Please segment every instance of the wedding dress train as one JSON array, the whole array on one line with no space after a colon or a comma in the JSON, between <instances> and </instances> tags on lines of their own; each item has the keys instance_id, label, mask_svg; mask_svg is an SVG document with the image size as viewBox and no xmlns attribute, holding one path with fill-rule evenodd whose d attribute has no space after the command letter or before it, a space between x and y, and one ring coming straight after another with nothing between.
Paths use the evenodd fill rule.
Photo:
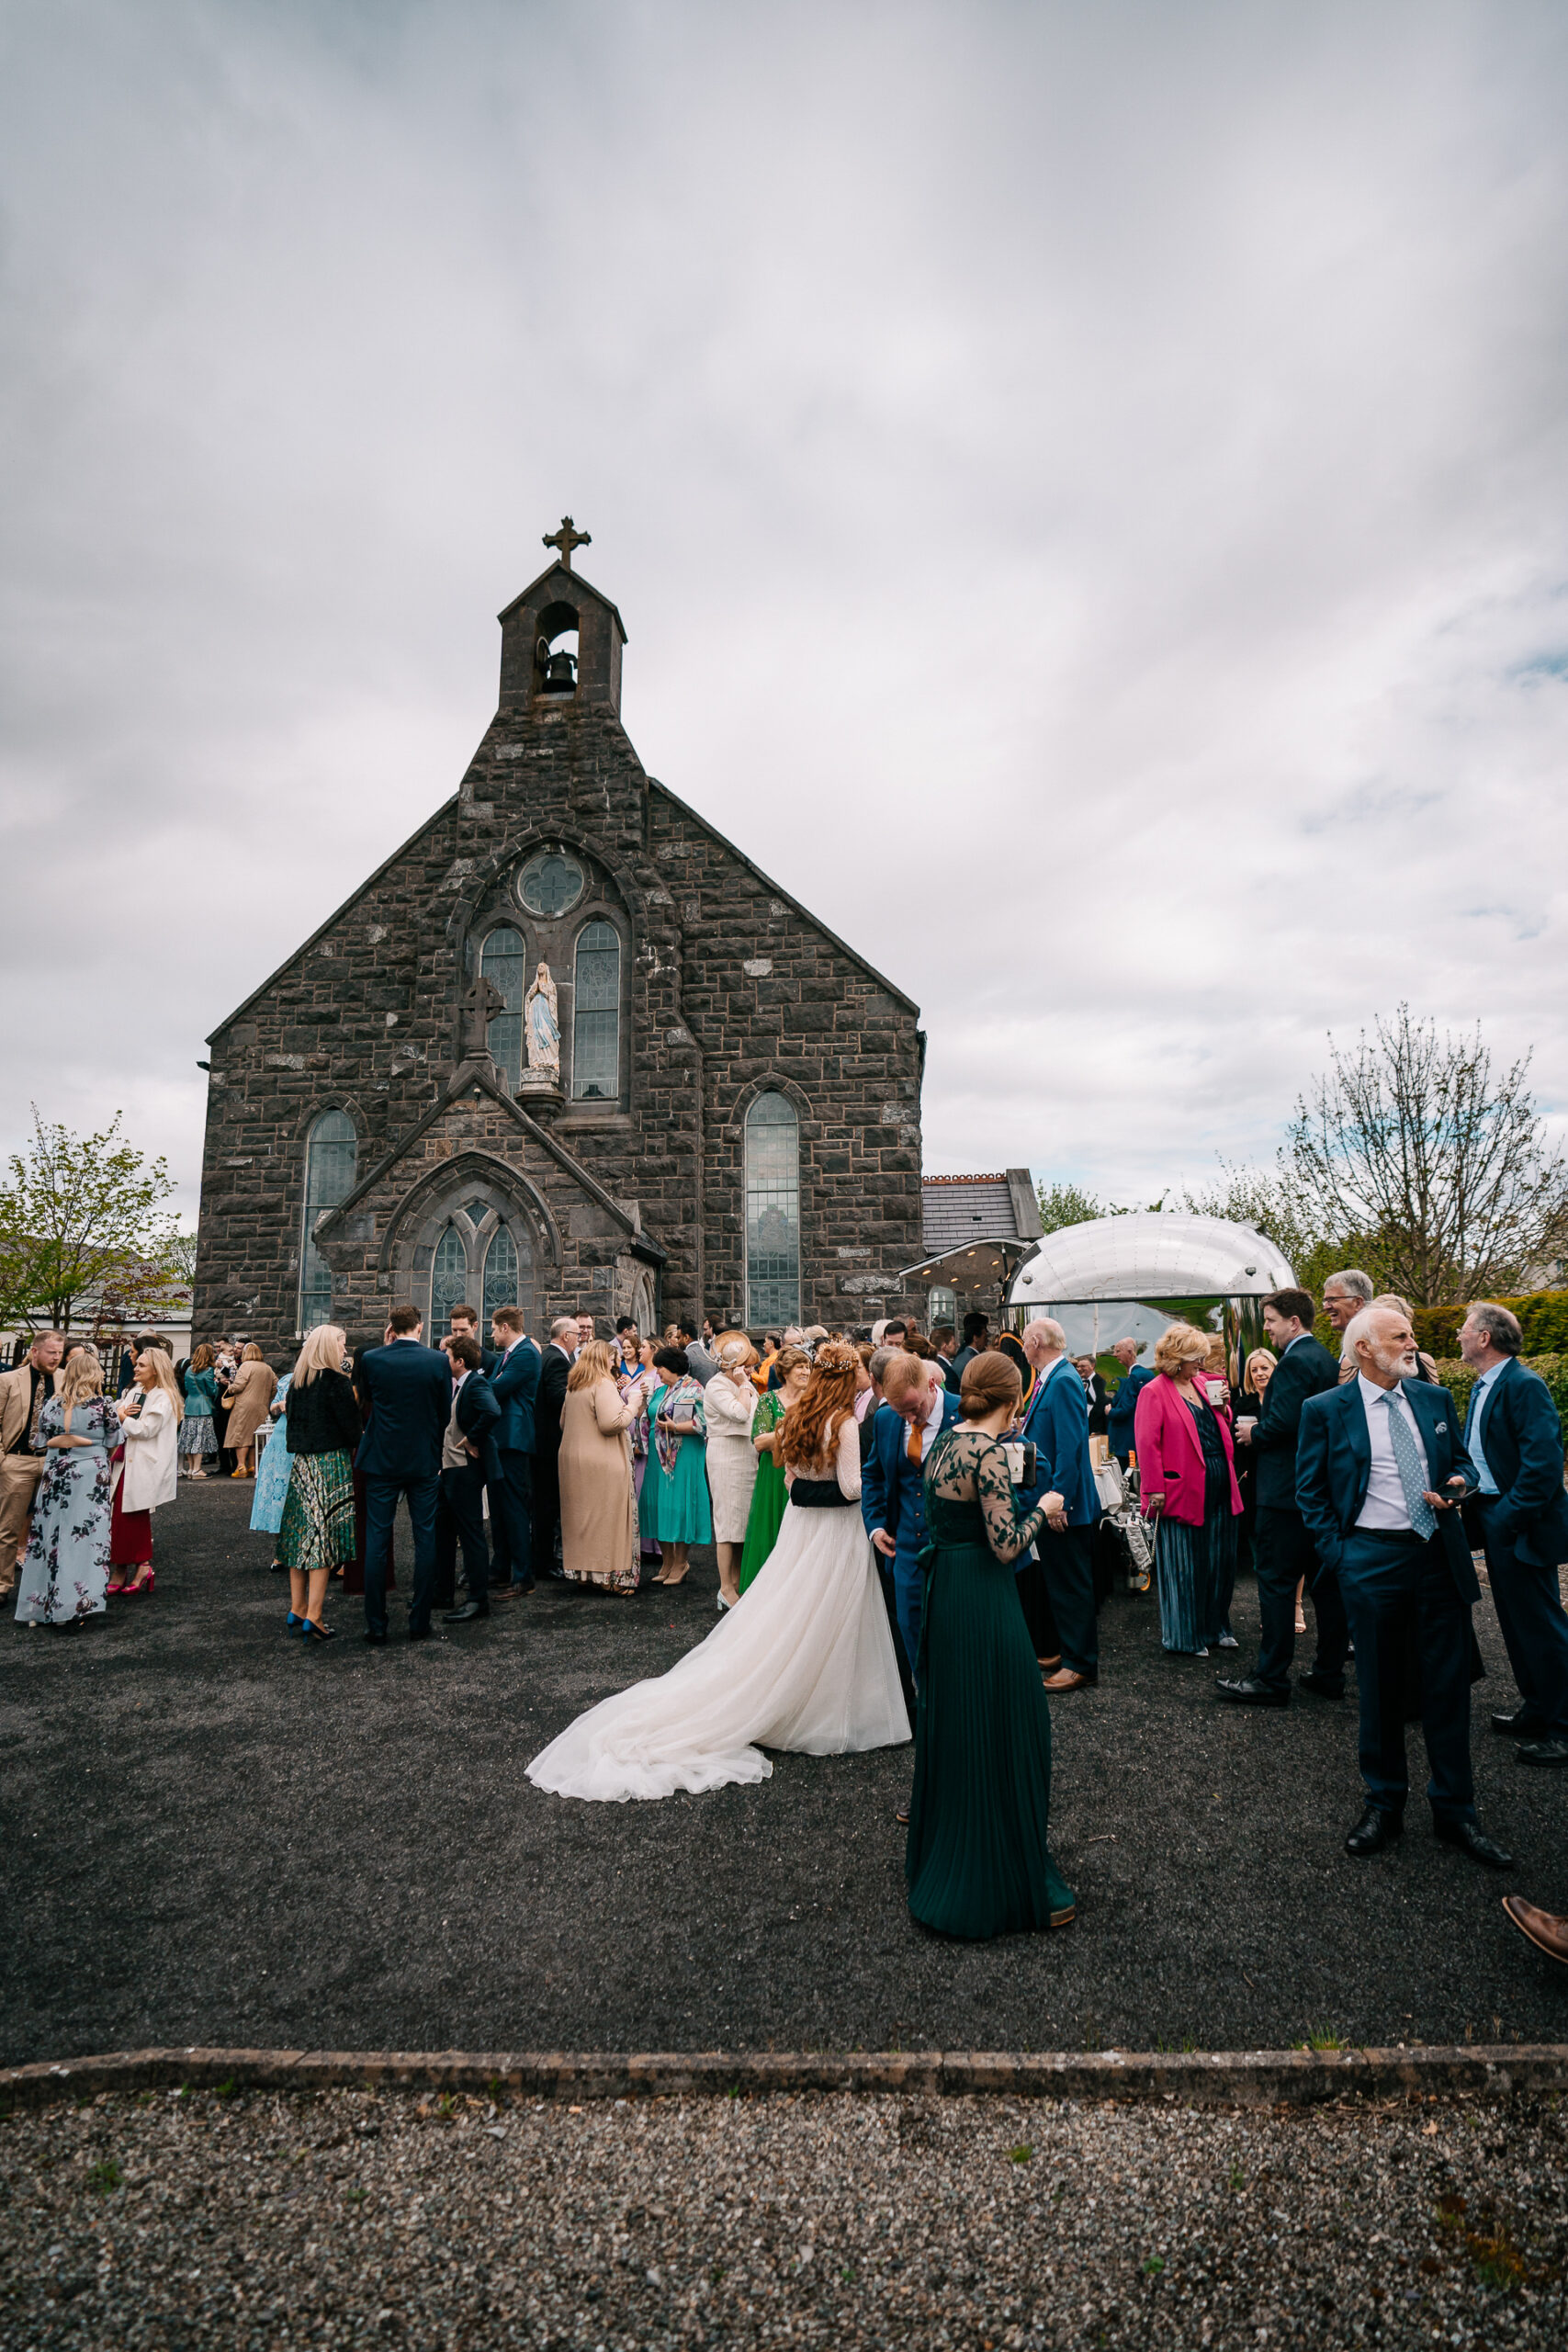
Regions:
<instances>
[{"instance_id":1,"label":"wedding dress train","mask_svg":"<svg viewBox=\"0 0 1568 2352\"><path fill-rule=\"evenodd\" d=\"M762 1747L819 1755L858 1752L908 1741L911 1734L874 1555L860 1513L859 1429L851 1416L839 1433L833 1458L818 1477L795 1477L776 1546L748 1589L708 1636L663 1676L637 1683L581 1715L526 1767L529 1779L547 1792L597 1801L650 1799L767 1779L773 1769Z\"/></svg>"}]
</instances>

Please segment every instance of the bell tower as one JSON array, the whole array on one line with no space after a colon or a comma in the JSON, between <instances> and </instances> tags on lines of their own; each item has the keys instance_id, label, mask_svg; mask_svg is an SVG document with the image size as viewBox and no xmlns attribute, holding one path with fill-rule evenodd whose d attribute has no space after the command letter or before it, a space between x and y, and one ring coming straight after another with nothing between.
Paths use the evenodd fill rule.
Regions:
<instances>
[{"instance_id":1,"label":"bell tower","mask_svg":"<svg viewBox=\"0 0 1568 2352\"><path fill-rule=\"evenodd\" d=\"M569 514L557 533L544 536L544 545L558 548L558 560L500 614L502 639L500 700L502 707L529 715L594 707L620 715L621 654L627 637L617 608L572 569L573 549L591 543L591 534L577 531Z\"/></svg>"}]
</instances>

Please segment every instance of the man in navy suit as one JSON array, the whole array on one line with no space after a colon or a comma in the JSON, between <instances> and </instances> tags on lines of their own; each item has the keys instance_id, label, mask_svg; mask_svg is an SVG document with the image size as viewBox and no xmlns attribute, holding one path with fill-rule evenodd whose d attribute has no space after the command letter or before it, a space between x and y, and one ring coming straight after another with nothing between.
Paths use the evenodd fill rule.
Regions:
<instances>
[{"instance_id":1,"label":"man in navy suit","mask_svg":"<svg viewBox=\"0 0 1568 2352\"><path fill-rule=\"evenodd\" d=\"M500 1476L492 1433L501 1413L481 1364L481 1352L476 1338L463 1330L441 1343L450 1363L453 1385L452 1408L444 1437L436 1525L437 1599L445 1611L444 1623L461 1623L490 1614L489 1591L491 1566L484 1528L483 1503L486 1484ZM454 1607L457 1550L460 1542L468 1597L461 1607Z\"/></svg>"},{"instance_id":2,"label":"man in navy suit","mask_svg":"<svg viewBox=\"0 0 1568 2352\"><path fill-rule=\"evenodd\" d=\"M502 1481L492 1491L492 1513L499 1499L510 1572L510 1593L525 1594L536 1589L531 1566L532 1483L536 1443L535 1406L541 1371L540 1351L525 1335L525 1317L521 1307L510 1306L497 1309L492 1317L492 1338L502 1358L491 1377L491 1387L502 1414L495 1431Z\"/></svg>"},{"instance_id":3,"label":"man in navy suit","mask_svg":"<svg viewBox=\"0 0 1568 2352\"><path fill-rule=\"evenodd\" d=\"M1568 1503L1563 1486L1563 1448L1560 1416L1544 1380L1518 1361L1523 1333L1511 1311L1484 1301L1471 1306L1458 1338L1462 1356L1480 1375L1471 1398L1464 1443L1480 1479L1473 1507L1479 1519L1494 1603L1522 1703L1515 1713L1493 1716L1495 1727L1520 1738L1519 1758L1541 1766L1568 1766L1568 1622L1561 1604L1558 1568L1568 1557Z\"/></svg>"},{"instance_id":4,"label":"man in navy suit","mask_svg":"<svg viewBox=\"0 0 1568 2352\"><path fill-rule=\"evenodd\" d=\"M1111 1401L1106 1428L1110 1449L1124 1469L1134 1446L1134 1423L1137 1395L1154 1374L1153 1363L1140 1364L1136 1362L1142 1344L1129 1335L1116 1341L1111 1351L1123 1366L1124 1376Z\"/></svg>"},{"instance_id":5,"label":"man in navy suit","mask_svg":"<svg viewBox=\"0 0 1568 2352\"><path fill-rule=\"evenodd\" d=\"M1019 1490L1019 1510L1027 1514L1050 1489L1063 1496L1063 1510L1051 1516L1035 1544L1062 1650L1059 1667L1045 1678L1044 1688L1056 1693L1094 1685L1098 1680L1098 1635L1092 1569L1092 1542L1101 1508L1089 1450L1088 1397L1081 1378L1066 1354L1064 1329L1051 1317L1037 1317L1025 1327L1021 1344L1036 1378L1019 1434L1037 1449L1034 1484Z\"/></svg>"},{"instance_id":6,"label":"man in navy suit","mask_svg":"<svg viewBox=\"0 0 1568 2352\"><path fill-rule=\"evenodd\" d=\"M1461 1442L1454 1401L1446 1388L1418 1380L1415 1336L1403 1312L1368 1306L1347 1326L1343 1344L1359 1375L1306 1400L1302 1412L1296 1456L1298 1502L1323 1563L1337 1573L1354 1642L1359 1701L1359 1761L1367 1795L1364 1813L1345 1841L1354 1857L1372 1855L1401 1835L1408 1786L1404 1724L1404 1668L1413 1623L1420 1657L1424 1731L1430 1769L1427 1792L1437 1836L1493 1868L1510 1869L1513 1859L1477 1825L1470 1751L1471 1609L1480 1593L1458 1504L1476 1484L1476 1472Z\"/></svg>"},{"instance_id":7,"label":"man in navy suit","mask_svg":"<svg viewBox=\"0 0 1568 2352\"><path fill-rule=\"evenodd\" d=\"M1218 1678L1215 1694L1225 1702L1283 1708L1291 1703L1296 1590L1303 1577L1313 1601L1317 1644L1312 1669L1297 1678L1297 1688L1334 1701L1343 1698L1350 1635L1337 1580L1320 1556L1296 1503L1297 1447L1302 1414L1309 1397L1334 1390L1340 1374L1336 1360L1314 1337L1314 1303L1310 1293L1293 1288L1271 1294L1263 1303L1261 1321L1278 1360L1252 1428L1236 1430L1235 1443L1249 1446L1257 1464L1255 1550L1261 1636L1258 1664L1251 1678Z\"/></svg>"},{"instance_id":8,"label":"man in navy suit","mask_svg":"<svg viewBox=\"0 0 1568 2352\"><path fill-rule=\"evenodd\" d=\"M959 1419L958 1396L946 1392L922 1359L900 1351L890 1355L882 1375L884 1405L875 1411L863 1464L862 1505L863 1521L880 1562L892 1564L897 1627L911 1676L918 1676L923 1577L919 1555L926 1540L923 1464L938 1434Z\"/></svg>"},{"instance_id":9,"label":"man in navy suit","mask_svg":"<svg viewBox=\"0 0 1568 2352\"><path fill-rule=\"evenodd\" d=\"M406 1496L414 1540L414 1580L408 1627L410 1640L429 1637L436 1577L435 1522L443 1438L450 1410L451 1375L447 1356L423 1344L421 1317L415 1306L403 1305L390 1310L384 1346L362 1352L355 1367L356 1389L370 1416L355 1463L367 1480L367 1514L365 1577L366 1640L379 1645L387 1638L386 1583L398 1498Z\"/></svg>"}]
</instances>

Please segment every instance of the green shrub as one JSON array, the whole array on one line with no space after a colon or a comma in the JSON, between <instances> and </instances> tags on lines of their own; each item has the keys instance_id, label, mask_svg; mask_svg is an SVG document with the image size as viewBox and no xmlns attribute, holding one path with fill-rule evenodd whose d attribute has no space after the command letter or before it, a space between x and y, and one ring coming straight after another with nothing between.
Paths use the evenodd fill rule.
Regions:
<instances>
[{"instance_id":1,"label":"green shrub","mask_svg":"<svg viewBox=\"0 0 1568 2352\"><path fill-rule=\"evenodd\" d=\"M1562 1421L1568 1424L1568 1353L1547 1353L1534 1356L1525 1355L1521 1360L1545 1381ZM1452 1392L1462 1423L1478 1374L1461 1358L1438 1359L1436 1364L1437 1379Z\"/></svg>"},{"instance_id":2,"label":"green shrub","mask_svg":"<svg viewBox=\"0 0 1568 2352\"><path fill-rule=\"evenodd\" d=\"M1545 1290L1497 1301L1514 1313L1520 1322L1526 1358L1568 1353L1568 1290ZM1452 1360L1458 1353L1458 1333L1466 1315L1468 1302L1446 1306L1416 1309L1414 1320L1418 1345L1436 1357Z\"/></svg>"}]
</instances>

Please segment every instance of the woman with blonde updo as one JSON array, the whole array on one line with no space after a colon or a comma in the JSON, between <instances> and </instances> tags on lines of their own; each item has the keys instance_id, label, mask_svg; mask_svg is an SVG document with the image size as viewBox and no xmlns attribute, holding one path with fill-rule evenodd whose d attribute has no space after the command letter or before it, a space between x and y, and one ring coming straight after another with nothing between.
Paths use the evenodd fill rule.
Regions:
<instances>
[{"instance_id":1,"label":"woman with blonde updo","mask_svg":"<svg viewBox=\"0 0 1568 2352\"><path fill-rule=\"evenodd\" d=\"M706 1466L720 1582L719 1611L731 1606L740 1597L739 1571L759 1460L750 1442L759 1399L751 1376L758 1354L745 1332L728 1331L715 1341L717 1371L703 1390L703 1405L707 1432Z\"/></svg>"},{"instance_id":2,"label":"woman with blonde updo","mask_svg":"<svg viewBox=\"0 0 1568 2352\"><path fill-rule=\"evenodd\" d=\"M530 1780L551 1792L597 1800L649 1798L766 1779L773 1771L762 1747L819 1755L855 1752L904 1742L910 1735L890 1632L861 1513L859 1430L853 1410L860 1359L847 1342L823 1342L802 1394L784 1417L782 1444L789 1498L777 1544L739 1605L726 1611L714 1631L663 1677L636 1684L583 1714L527 1767Z\"/></svg>"},{"instance_id":3,"label":"woman with blonde updo","mask_svg":"<svg viewBox=\"0 0 1568 2352\"><path fill-rule=\"evenodd\" d=\"M1214 1409L1202 1372L1209 1350L1209 1336L1178 1321L1163 1331L1155 1347L1155 1374L1137 1399L1134 1427L1143 1513L1158 1521L1156 1555L1163 1647L1169 1653L1208 1657L1211 1646L1235 1646L1227 1614L1235 1580L1237 1524L1243 1507L1235 1470L1229 1415Z\"/></svg>"},{"instance_id":4,"label":"woman with blonde updo","mask_svg":"<svg viewBox=\"0 0 1568 2352\"><path fill-rule=\"evenodd\" d=\"M1030 1634L1014 1590L1013 1565L1064 1502L1060 1493L1048 1492L1026 1516L1019 1515L1003 1434L1012 1422L1021 1396L1021 1376L1007 1354L995 1350L972 1356L961 1377L961 1421L940 1431L923 1465L928 1553L919 1665L915 1768L906 1863L910 1912L922 1926L973 1939L1071 1924L1076 1900L1055 1866L1047 1840L1051 1771L1051 1712Z\"/></svg>"},{"instance_id":5,"label":"woman with blonde updo","mask_svg":"<svg viewBox=\"0 0 1568 2352\"><path fill-rule=\"evenodd\" d=\"M562 1409L559 1466L563 1571L568 1579L625 1596L637 1592L640 1574L637 1498L633 1479L630 1430L645 1405L642 1375L624 1391L617 1378L615 1353L609 1342L594 1340L581 1346L570 1369Z\"/></svg>"},{"instance_id":6,"label":"woman with blonde updo","mask_svg":"<svg viewBox=\"0 0 1568 2352\"><path fill-rule=\"evenodd\" d=\"M66 1360L56 1393L41 1405L37 1428L48 1463L38 1487L27 1550L22 1563L16 1615L21 1624L47 1623L63 1631L79 1631L87 1616L106 1613L113 1485L112 1456L120 1442L120 1423L114 1407L103 1396L103 1374L96 1352L85 1346Z\"/></svg>"}]
</instances>

